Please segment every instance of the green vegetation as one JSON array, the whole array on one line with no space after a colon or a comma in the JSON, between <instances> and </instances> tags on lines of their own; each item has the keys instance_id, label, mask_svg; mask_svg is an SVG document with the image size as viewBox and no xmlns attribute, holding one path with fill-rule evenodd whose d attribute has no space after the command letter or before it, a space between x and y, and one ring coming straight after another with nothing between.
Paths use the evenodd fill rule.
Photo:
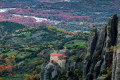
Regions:
<instances>
[{"instance_id":1,"label":"green vegetation","mask_svg":"<svg viewBox=\"0 0 120 80\"><path fill-rule=\"evenodd\" d=\"M53 53L55 51L53 50L49 50L48 54Z\"/></svg>"},{"instance_id":2,"label":"green vegetation","mask_svg":"<svg viewBox=\"0 0 120 80\"><path fill-rule=\"evenodd\" d=\"M0 29L3 34L1 35L0 36L0 67L5 67L9 69L4 70L0 70L0 76L1 76L3 80L11 80L17 79L22 80L24 79L29 80L29 77L32 76L32 78L39 79L39 78L41 67L43 64L47 64L49 61L49 55L55 51L53 50L65 50L62 48L67 47L68 50L66 54L68 57L68 61L74 61L78 62L82 60L83 57L80 57L81 54L85 51L86 43L87 38L88 34L74 34L70 32L64 31L63 31L60 29L54 27L48 26L42 26L34 28L23 25L17 23L9 22L0 22ZM70 73L75 75L77 76L80 72L78 74L71 72ZM35 74L33 74L31 73L35 71L36 71ZM63 74L66 75L66 80L67 78L67 74ZM11 71L11 67L13 70L15 71ZM4 73L1 71L5 71ZM75 78L78 79L78 78L79 77ZM43 50L43 55L42 53ZM79 52L80 50L80 54ZM77 67L76 69L78 69ZM10 75L10 79L9 78Z\"/></svg>"},{"instance_id":3,"label":"green vegetation","mask_svg":"<svg viewBox=\"0 0 120 80\"><path fill-rule=\"evenodd\" d=\"M2 35L12 34L11 33L16 31L17 30L25 28L26 26L21 24L12 22L4 21L5 22L0 22L0 30L2 33Z\"/></svg>"},{"instance_id":4,"label":"green vegetation","mask_svg":"<svg viewBox=\"0 0 120 80\"><path fill-rule=\"evenodd\" d=\"M24 52L20 52L22 53L19 53L15 56L18 58L23 58L27 56Z\"/></svg>"},{"instance_id":5,"label":"green vegetation","mask_svg":"<svg viewBox=\"0 0 120 80\"><path fill-rule=\"evenodd\" d=\"M21 73L16 73L18 74L14 74L11 78L10 76L2 77L0 77L4 80L14 80L15 79L24 80L26 73L22 73L22 76ZM20 76L21 76L21 77L20 78Z\"/></svg>"},{"instance_id":6,"label":"green vegetation","mask_svg":"<svg viewBox=\"0 0 120 80\"><path fill-rule=\"evenodd\" d=\"M71 43L65 44L65 46L70 47L72 47L78 45L81 47L85 47L86 45L86 43L84 42L73 42Z\"/></svg>"},{"instance_id":7,"label":"green vegetation","mask_svg":"<svg viewBox=\"0 0 120 80\"><path fill-rule=\"evenodd\" d=\"M16 54L16 52L8 52L10 53L5 53L0 55L0 56L7 55L9 57L10 57Z\"/></svg>"},{"instance_id":8,"label":"green vegetation","mask_svg":"<svg viewBox=\"0 0 120 80\"><path fill-rule=\"evenodd\" d=\"M14 80L12 78L8 77L0 77L4 80Z\"/></svg>"},{"instance_id":9,"label":"green vegetation","mask_svg":"<svg viewBox=\"0 0 120 80\"><path fill-rule=\"evenodd\" d=\"M29 64L33 62L37 62L38 60L37 56L36 58L31 59L28 61L28 65Z\"/></svg>"}]
</instances>

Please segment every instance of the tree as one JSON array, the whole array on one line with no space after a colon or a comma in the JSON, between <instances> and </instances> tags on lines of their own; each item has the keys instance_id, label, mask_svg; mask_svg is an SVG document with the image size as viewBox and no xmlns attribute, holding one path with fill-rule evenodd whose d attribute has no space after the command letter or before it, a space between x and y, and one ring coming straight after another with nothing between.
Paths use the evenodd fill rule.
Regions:
<instances>
[{"instance_id":1,"label":"tree","mask_svg":"<svg viewBox=\"0 0 120 80\"><path fill-rule=\"evenodd\" d=\"M0 80L3 80L1 77Z\"/></svg>"},{"instance_id":2,"label":"tree","mask_svg":"<svg viewBox=\"0 0 120 80\"><path fill-rule=\"evenodd\" d=\"M30 77L30 76L32 76L27 74L25 78L25 80L31 80Z\"/></svg>"},{"instance_id":3,"label":"tree","mask_svg":"<svg viewBox=\"0 0 120 80\"><path fill-rule=\"evenodd\" d=\"M79 80L82 80L82 78L83 77L79 76Z\"/></svg>"},{"instance_id":4,"label":"tree","mask_svg":"<svg viewBox=\"0 0 120 80\"><path fill-rule=\"evenodd\" d=\"M115 47L111 45L110 50L110 52L113 52L114 48Z\"/></svg>"},{"instance_id":5,"label":"tree","mask_svg":"<svg viewBox=\"0 0 120 80\"><path fill-rule=\"evenodd\" d=\"M70 77L69 76L69 71L67 71L65 75L66 78Z\"/></svg>"},{"instance_id":6,"label":"tree","mask_svg":"<svg viewBox=\"0 0 120 80\"><path fill-rule=\"evenodd\" d=\"M37 74L37 71L33 71L33 75Z\"/></svg>"},{"instance_id":7,"label":"tree","mask_svg":"<svg viewBox=\"0 0 120 80\"><path fill-rule=\"evenodd\" d=\"M4 70L9 71L12 66L10 65L9 65L4 68L6 69Z\"/></svg>"},{"instance_id":8,"label":"tree","mask_svg":"<svg viewBox=\"0 0 120 80\"><path fill-rule=\"evenodd\" d=\"M11 59L8 57L4 59L8 65L12 65Z\"/></svg>"},{"instance_id":9,"label":"tree","mask_svg":"<svg viewBox=\"0 0 120 80\"><path fill-rule=\"evenodd\" d=\"M39 79L40 75L41 74L37 74L37 71L33 71L31 75L27 74L25 78L25 80L39 80L40 78Z\"/></svg>"},{"instance_id":10,"label":"tree","mask_svg":"<svg viewBox=\"0 0 120 80\"><path fill-rule=\"evenodd\" d=\"M2 58L3 59L7 58L8 56L7 55L3 55Z\"/></svg>"}]
</instances>

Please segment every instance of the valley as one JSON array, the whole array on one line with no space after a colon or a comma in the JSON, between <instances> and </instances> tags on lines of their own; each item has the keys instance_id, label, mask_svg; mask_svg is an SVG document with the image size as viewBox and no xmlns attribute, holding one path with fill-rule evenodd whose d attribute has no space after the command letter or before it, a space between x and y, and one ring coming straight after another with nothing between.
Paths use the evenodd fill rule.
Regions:
<instances>
[{"instance_id":1,"label":"valley","mask_svg":"<svg viewBox=\"0 0 120 80\"><path fill-rule=\"evenodd\" d=\"M99 2L100 4L98 5L98 2L94 2L93 0L94 5L85 6L89 4L84 1L78 2L59 2L55 3L47 2L43 2L33 1L32 3L28 1L29 2L22 2L22 1L18 3L14 2L15 3L5 2L1 2L0 16L1 21L10 21L19 23L28 25L33 27L42 26L55 26L60 29L72 32L84 32L89 31L89 29L93 26L99 27L105 24L106 24L107 21L110 15L114 13L119 13L120 11L118 7L119 7L119 4L116 3L118 2L116 1L113 2L117 4L116 5L112 4L111 1L105 1ZM114 7L109 7L112 6ZM102 3L104 2L104 4Z\"/></svg>"},{"instance_id":2,"label":"valley","mask_svg":"<svg viewBox=\"0 0 120 80\"><path fill-rule=\"evenodd\" d=\"M119 29L120 19L119 21L120 15L120 5L119 0L100 0L102 1L96 0L28 0L1 0L0 3L0 80L119 80Z\"/></svg>"}]
</instances>

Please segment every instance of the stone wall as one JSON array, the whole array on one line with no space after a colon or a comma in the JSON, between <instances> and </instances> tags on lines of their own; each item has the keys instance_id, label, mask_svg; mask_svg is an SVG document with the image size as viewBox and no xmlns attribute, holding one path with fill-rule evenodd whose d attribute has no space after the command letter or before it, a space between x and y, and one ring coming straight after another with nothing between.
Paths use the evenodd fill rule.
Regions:
<instances>
[{"instance_id":1,"label":"stone wall","mask_svg":"<svg viewBox=\"0 0 120 80\"><path fill-rule=\"evenodd\" d=\"M50 55L50 62L53 61L58 62L59 58L59 56Z\"/></svg>"},{"instance_id":2,"label":"stone wall","mask_svg":"<svg viewBox=\"0 0 120 80\"><path fill-rule=\"evenodd\" d=\"M67 60L58 60L58 63L62 69L65 69L66 61Z\"/></svg>"}]
</instances>

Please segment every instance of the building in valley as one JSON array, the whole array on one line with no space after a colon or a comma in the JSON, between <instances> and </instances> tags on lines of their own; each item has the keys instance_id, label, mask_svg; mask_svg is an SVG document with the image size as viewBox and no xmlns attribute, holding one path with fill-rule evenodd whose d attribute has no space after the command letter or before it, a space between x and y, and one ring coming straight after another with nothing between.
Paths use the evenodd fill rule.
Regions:
<instances>
[{"instance_id":1,"label":"building in valley","mask_svg":"<svg viewBox=\"0 0 120 80\"><path fill-rule=\"evenodd\" d=\"M54 62L58 63L61 68L65 69L66 59L67 56L60 53L51 53L50 56L50 61L51 63Z\"/></svg>"}]
</instances>

